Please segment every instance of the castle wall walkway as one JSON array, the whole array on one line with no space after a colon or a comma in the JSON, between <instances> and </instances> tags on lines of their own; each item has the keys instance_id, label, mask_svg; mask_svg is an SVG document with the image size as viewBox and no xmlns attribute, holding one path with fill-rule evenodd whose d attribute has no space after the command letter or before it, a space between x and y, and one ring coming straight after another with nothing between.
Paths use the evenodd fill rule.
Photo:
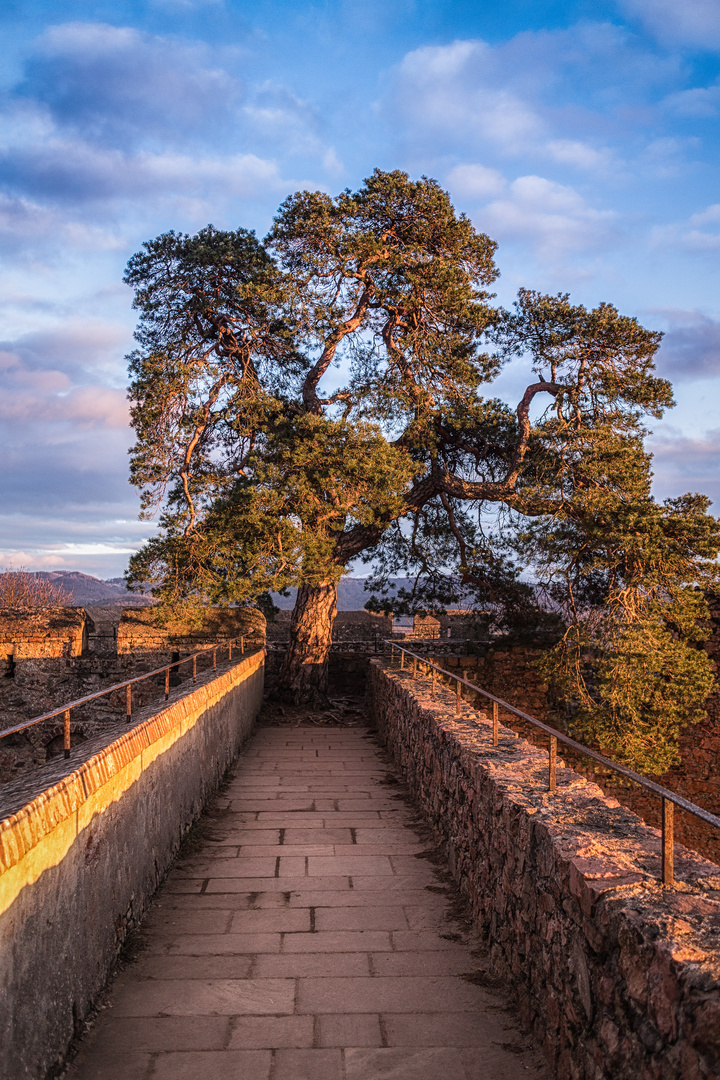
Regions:
<instances>
[{"instance_id":1,"label":"castle wall walkway","mask_svg":"<svg viewBox=\"0 0 720 1080\"><path fill-rule=\"evenodd\" d=\"M518 1076L547 1080L546 1068L519 1029L516 1016L492 984L465 925L451 920L449 877L427 857L433 842L413 831L418 820L403 799L377 744L364 728L308 727L262 727L245 750L230 786L213 801L196 840L161 889L142 930L142 951L117 979L107 1002L66 1080L307 1080L517 1080Z\"/></svg>"}]
</instances>

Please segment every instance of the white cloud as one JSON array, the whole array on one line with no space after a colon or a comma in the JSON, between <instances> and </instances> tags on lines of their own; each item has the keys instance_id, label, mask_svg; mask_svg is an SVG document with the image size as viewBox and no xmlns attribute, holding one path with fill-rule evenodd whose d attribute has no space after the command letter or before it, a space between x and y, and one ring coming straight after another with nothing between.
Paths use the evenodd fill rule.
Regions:
<instances>
[{"instance_id":1,"label":"white cloud","mask_svg":"<svg viewBox=\"0 0 720 1080\"><path fill-rule=\"evenodd\" d=\"M473 145L487 140L503 151L516 152L526 147L528 140L536 140L544 125L538 114L520 95L502 85L504 80L494 78L497 55L483 40L457 41L448 46L430 46L421 48L406 55L397 70L393 105L403 119L419 126L426 132L440 133L444 139L450 134L466 136Z\"/></svg>"},{"instance_id":2,"label":"white cloud","mask_svg":"<svg viewBox=\"0 0 720 1080\"><path fill-rule=\"evenodd\" d=\"M3 392L0 402L0 419L9 424L21 425L54 423L69 424L76 434L79 428L98 427L127 428L129 423L128 405L124 391L99 384L74 386L69 375L63 370L28 366L17 353L0 352L0 382Z\"/></svg>"},{"instance_id":3,"label":"white cloud","mask_svg":"<svg viewBox=\"0 0 720 1080\"><path fill-rule=\"evenodd\" d=\"M127 556L136 552L145 540L130 545L106 543L70 543L59 545L36 547L28 546L21 550L11 546L0 548L0 567L32 570L76 570L101 576L119 576L127 564Z\"/></svg>"},{"instance_id":4,"label":"white cloud","mask_svg":"<svg viewBox=\"0 0 720 1080\"><path fill-rule=\"evenodd\" d=\"M0 419L8 423L69 423L75 428L106 427L128 428L129 423L129 410L124 392L101 386L89 386L73 388L66 393L48 394L45 385L41 391L18 391L0 401Z\"/></svg>"},{"instance_id":5,"label":"white cloud","mask_svg":"<svg viewBox=\"0 0 720 1080\"><path fill-rule=\"evenodd\" d=\"M481 216L481 224L494 236L500 239L524 240L532 245L539 254L552 259L605 243L613 235L616 215L613 211L596 209L588 205L581 195L572 188L535 175L521 176L511 184L506 197L495 200L488 205Z\"/></svg>"},{"instance_id":6,"label":"white cloud","mask_svg":"<svg viewBox=\"0 0 720 1080\"><path fill-rule=\"evenodd\" d=\"M43 103L58 123L74 128L95 139L144 141L159 134L166 143L192 135L210 139L224 129L244 97L242 82L217 63L216 54L201 42L186 42L141 32L131 27L79 21L50 26L36 42L35 52L26 65L26 78L20 89L25 98Z\"/></svg>"},{"instance_id":7,"label":"white cloud","mask_svg":"<svg viewBox=\"0 0 720 1080\"><path fill-rule=\"evenodd\" d=\"M620 9L628 16L638 18L649 32L665 45L692 45L701 50L711 50L720 48L720 6L716 0L618 0Z\"/></svg>"},{"instance_id":8,"label":"white cloud","mask_svg":"<svg viewBox=\"0 0 720 1080\"><path fill-rule=\"evenodd\" d=\"M690 217L689 221L691 225L699 225L716 224L720 225L720 202L709 206L703 211L694 214Z\"/></svg>"},{"instance_id":9,"label":"white cloud","mask_svg":"<svg viewBox=\"0 0 720 1080\"><path fill-rule=\"evenodd\" d=\"M115 250L122 250L126 244L125 238L120 235L111 223L104 225L96 225L84 220L75 219L35 200L0 193L0 249L5 260L11 255L14 260L34 258L39 247L46 253L61 250L66 254L68 249L93 252Z\"/></svg>"},{"instance_id":10,"label":"white cloud","mask_svg":"<svg viewBox=\"0 0 720 1080\"><path fill-rule=\"evenodd\" d=\"M451 170L446 179L447 186L453 194L461 198L472 199L483 199L500 194L506 186L506 180L499 170L478 164L463 164L455 167Z\"/></svg>"},{"instance_id":11,"label":"white cloud","mask_svg":"<svg viewBox=\"0 0 720 1080\"><path fill-rule=\"evenodd\" d=\"M623 27L606 22L585 21L564 29L520 32L508 40L491 45L480 39L458 40L449 45L425 46L408 53L391 73L382 109L400 133L401 140L417 155L487 157L489 152L519 156L540 155L567 166L593 172L616 169L615 152L607 140L611 131L625 138L629 124L644 132L658 92L681 74L679 58L661 55Z\"/></svg>"},{"instance_id":12,"label":"white cloud","mask_svg":"<svg viewBox=\"0 0 720 1080\"><path fill-rule=\"evenodd\" d=\"M615 154L609 148L603 147L598 149L582 141L567 139L552 139L547 142L546 149L549 156L558 162L592 173L602 173L617 167Z\"/></svg>"},{"instance_id":13,"label":"white cloud","mask_svg":"<svg viewBox=\"0 0 720 1080\"><path fill-rule=\"evenodd\" d=\"M720 377L720 320L702 312L671 309L657 309L652 312L655 319L660 318L667 328L657 357L659 371L677 380L709 378Z\"/></svg>"},{"instance_id":14,"label":"white cloud","mask_svg":"<svg viewBox=\"0 0 720 1080\"><path fill-rule=\"evenodd\" d=\"M655 486L662 497L681 494L687 491L704 493L713 499L716 506L720 503L720 480L716 464L720 455L720 429L707 430L703 435L689 436L666 424L664 430L653 435L647 441L648 449L654 454Z\"/></svg>"},{"instance_id":15,"label":"white cloud","mask_svg":"<svg viewBox=\"0 0 720 1080\"><path fill-rule=\"evenodd\" d=\"M714 85L709 87L696 87L681 91L667 96L662 103L666 110L679 118L700 119L711 119L718 115L718 111L720 107L720 85Z\"/></svg>"},{"instance_id":16,"label":"white cloud","mask_svg":"<svg viewBox=\"0 0 720 1080\"><path fill-rule=\"evenodd\" d=\"M71 317L62 322L54 321L42 329L36 329L4 344L7 351L5 357L14 356L24 371L46 373L57 371L67 374L75 384L98 381L98 376L113 378L117 376L120 364L124 383L124 364L121 359L131 344L129 326L94 317L88 312L85 318Z\"/></svg>"},{"instance_id":17,"label":"white cloud","mask_svg":"<svg viewBox=\"0 0 720 1080\"><path fill-rule=\"evenodd\" d=\"M651 232L651 244L660 247L680 247L690 251L701 252L710 252L720 249L720 203L710 205L704 210L693 214L684 222L654 227Z\"/></svg>"},{"instance_id":18,"label":"white cloud","mask_svg":"<svg viewBox=\"0 0 720 1080\"><path fill-rule=\"evenodd\" d=\"M345 172L345 167L338 155L333 147L329 147L323 155L322 162L324 170L330 175L334 177L342 176Z\"/></svg>"},{"instance_id":19,"label":"white cloud","mask_svg":"<svg viewBox=\"0 0 720 1080\"><path fill-rule=\"evenodd\" d=\"M32 146L11 148L0 156L0 164L6 177L18 187L36 197L50 197L54 202L65 201L94 202L100 200L156 195L166 198L176 194L231 197L246 196L272 189L285 190L288 182L281 179L276 163L250 153L222 156L206 156L168 151L157 153L147 151L129 152L120 149L99 147L88 142L57 137ZM14 201L19 206L30 205L25 198Z\"/></svg>"}]
</instances>

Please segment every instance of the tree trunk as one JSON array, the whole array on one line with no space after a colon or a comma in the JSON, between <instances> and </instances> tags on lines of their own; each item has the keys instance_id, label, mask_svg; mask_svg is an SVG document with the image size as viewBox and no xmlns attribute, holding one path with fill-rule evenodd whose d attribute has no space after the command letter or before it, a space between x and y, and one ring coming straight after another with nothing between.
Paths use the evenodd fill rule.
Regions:
<instances>
[{"instance_id":1,"label":"tree trunk","mask_svg":"<svg viewBox=\"0 0 720 1080\"><path fill-rule=\"evenodd\" d=\"M327 706L328 665L332 636L332 628L336 613L337 585L333 583L314 586L304 585L299 587L291 621L290 639L278 686L281 695L296 705Z\"/></svg>"}]
</instances>

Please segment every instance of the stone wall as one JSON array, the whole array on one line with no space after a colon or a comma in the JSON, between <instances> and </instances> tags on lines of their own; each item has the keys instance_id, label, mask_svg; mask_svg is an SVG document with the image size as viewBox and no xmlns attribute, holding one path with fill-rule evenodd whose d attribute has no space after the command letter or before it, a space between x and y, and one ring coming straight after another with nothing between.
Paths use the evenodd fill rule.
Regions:
<instances>
[{"instance_id":1,"label":"stone wall","mask_svg":"<svg viewBox=\"0 0 720 1080\"><path fill-rule=\"evenodd\" d=\"M478 654L463 656L434 656L435 662L446 669L455 672L487 691L547 723L553 723L553 714L547 698L547 687L532 666L542 652L539 648L527 645L504 645L495 646L478 646ZM508 716L506 721L512 727L516 719ZM528 736L530 725L522 729L522 734ZM473 697L472 692L464 691L469 700ZM478 702L482 701L482 697L476 695Z\"/></svg>"},{"instance_id":2,"label":"stone wall","mask_svg":"<svg viewBox=\"0 0 720 1080\"><path fill-rule=\"evenodd\" d=\"M542 650L534 646L518 645L484 649L478 656L443 656L433 649L435 663L451 671L456 671L482 688L549 724L556 725L559 719L548 702L547 688L532 666ZM690 725L681 731L679 743L681 762L654 780L713 813L720 814L720 691L716 691L707 700L707 719L696 725ZM638 814L649 824L660 827L660 804L657 797L594 764L585 758L568 750L567 757L574 770L600 784L604 791ZM698 850L714 861L720 863L720 833L684 811L677 810L675 824L675 834L678 841ZM505 714L504 722L515 731L536 744L544 746L547 738L518 718ZM720 658L720 603L716 602L716 631L706 645L715 664ZM482 709L486 708L481 696L465 690L465 697Z\"/></svg>"},{"instance_id":3,"label":"stone wall","mask_svg":"<svg viewBox=\"0 0 720 1080\"><path fill-rule=\"evenodd\" d=\"M81 608L57 607L38 609L0 609L0 660L5 662L5 674L11 673L13 664L20 660L44 658L65 658L81 656L87 647L87 624L85 611Z\"/></svg>"},{"instance_id":4,"label":"stone wall","mask_svg":"<svg viewBox=\"0 0 720 1080\"><path fill-rule=\"evenodd\" d=\"M217 639L204 637L191 643L180 637L181 649L166 638L152 649L145 638L145 650L116 654L116 638L121 612L116 608L108 618L107 609L97 608L81 611L63 607L56 611L24 612L16 628L24 633L26 645L0 667L0 729L9 728L59 707L155 669L177 657L183 658ZM0 740L0 793L6 784L35 770L56 753L62 753L63 716L58 716ZM71 741L73 745L96 736L125 716L125 693L123 689L73 709L71 716ZM143 708L164 695L164 673L133 686L133 708ZM192 664L186 663L171 673L171 686L188 682L192 676ZM69 626L77 628L76 643L61 651ZM199 672L212 667L212 654L206 653L196 660ZM57 617L56 636L43 637ZM227 649L219 651L218 662L227 659ZM262 623L258 622L258 634L249 638L261 637ZM214 625L209 628L222 631L227 627ZM247 629L247 622L240 622L239 627ZM0 627L9 625L0 618ZM28 655L32 647L38 655ZM125 625L135 625L129 618Z\"/></svg>"},{"instance_id":5,"label":"stone wall","mask_svg":"<svg viewBox=\"0 0 720 1080\"><path fill-rule=\"evenodd\" d=\"M376 637L383 638L391 638L393 627L392 618L365 611L342 611L337 613L333 626L333 641L337 643L363 641L374 642ZM289 639L292 611L282 610L275 614L274 619L267 624L267 641L275 643L286 643Z\"/></svg>"},{"instance_id":6,"label":"stone wall","mask_svg":"<svg viewBox=\"0 0 720 1080\"><path fill-rule=\"evenodd\" d=\"M265 641L265 618L259 610L251 608L228 608L210 607L203 608L196 625L184 620L160 622L154 608L123 610L117 633L117 655L156 652L166 654L175 651L191 652L207 644L244 637L257 641Z\"/></svg>"},{"instance_id":7,"label":"stone wall","mask_svg":"<svg viewBox=\"0 0 720 1080\"><path fill-rule=\"evenodd\" d=\"M661 886L659 834L591 783L559 764L557 796L547 794L547 754L502 727L499 746L492 748L491 725L473 713L454 718L454 695L440 688L432 700L429 681L370 663L369 703L381 736L447 850L454 875L472 905L477 926L487 942L495 970L513 982L527 1026L534 1031L558 1080L708 1080L720 1076L720 868L677 845L676 854L677 888Z\"/></svg>"},{"instance_id":8,"label":"stone wall","mask_svg":"<svg viewBox=\"0 0 720 1080\"><path fill-rule=\"evenodd\" d=\"M183 836L248 738L262 701L264 652L260 649L226 671L161 707L81 764L68 762L68 773L0 823L0 984L3 996L0 1012L0 1075L13 1080L40 1080L60 1063L73 1035L79 1031L114 962L128 929L135 925L170 865Z\"/></svg>"}]
</instances>

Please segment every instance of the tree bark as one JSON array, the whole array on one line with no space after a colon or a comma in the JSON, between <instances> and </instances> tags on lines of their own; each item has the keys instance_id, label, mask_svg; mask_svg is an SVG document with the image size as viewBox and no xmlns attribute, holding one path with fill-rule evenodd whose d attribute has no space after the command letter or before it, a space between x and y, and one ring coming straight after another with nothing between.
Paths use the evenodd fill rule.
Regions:
<instances>
[{"instance_id":1,"label":"tree bark","mask_svg":"<svg viewBox=\"0 0 720 1080\"><path fill-rule=\"evenodd\" d=\"M291 621L290 639L278 686L281 696L298 705L327 706L328 668L333 624L336 613L337 586L334 582L315 586L305 585L299 587Z\"/></svg>"}]
</instances>

